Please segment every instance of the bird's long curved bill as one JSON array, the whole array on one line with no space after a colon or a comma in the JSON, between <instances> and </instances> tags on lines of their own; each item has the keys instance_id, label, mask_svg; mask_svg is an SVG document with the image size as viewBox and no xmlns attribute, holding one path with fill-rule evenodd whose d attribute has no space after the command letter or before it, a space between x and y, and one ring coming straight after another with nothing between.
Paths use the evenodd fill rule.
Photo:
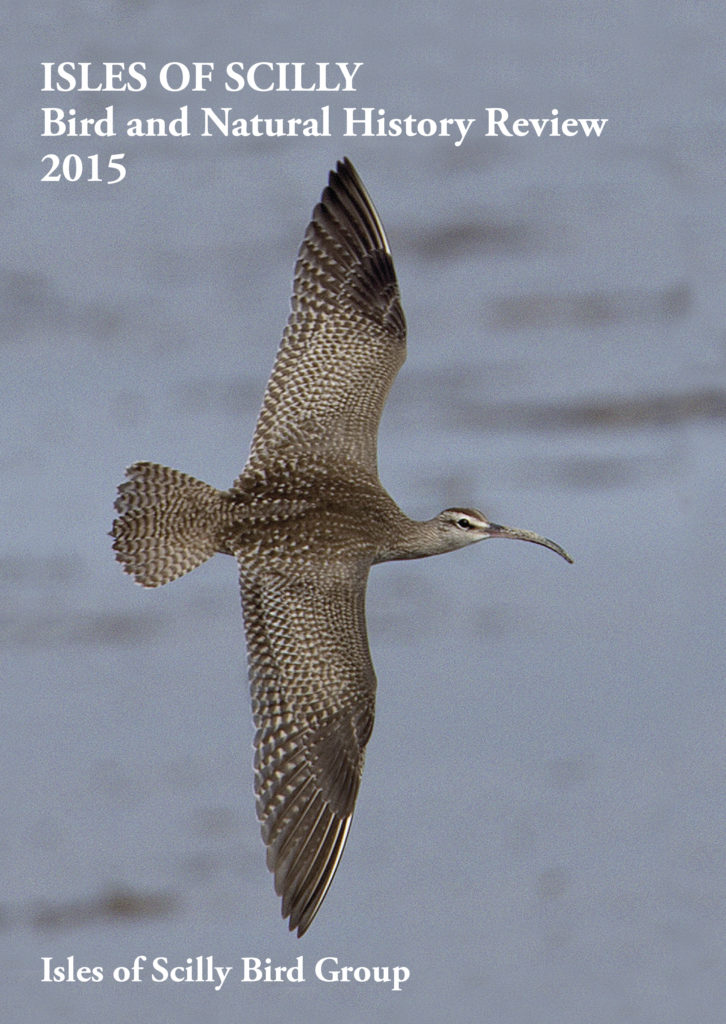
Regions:
<instances>
[{"instance_id":1,"label":"bird's long curved bill","mask_svg":"<svg viewBox=\"0 0 726 1024\"><path fill-rule=\"evenodd\" d=\"M493 538L500 537L512 539L517 539L535 543L550 549L558 554L568 562L572 564L574 560L558 544L531 531L523 529L516 528L490 523L489 526L489 536Z\"/></svg>"}]
</instances>

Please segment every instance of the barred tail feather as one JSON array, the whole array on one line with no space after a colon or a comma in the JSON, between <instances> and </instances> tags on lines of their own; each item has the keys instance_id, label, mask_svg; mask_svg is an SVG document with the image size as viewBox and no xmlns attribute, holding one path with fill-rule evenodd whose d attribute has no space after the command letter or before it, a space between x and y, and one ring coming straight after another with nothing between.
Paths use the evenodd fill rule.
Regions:
<instances>
[{"instance_id":1,"label":"barred tail feather","mask_svg":"<svg viewBox=\"0 0 726 1024\"><path fill-rule=\"evenodd\" d=\"M197 567L219 550L225 503L224 493L199 480L173 469L147 462L137 462L127 469L125 482L119 486L115 507L119 515L114 521L111 534L117 559L136 581L146 587L154 587L170 582Z\"/></svg>"}]
</instances>

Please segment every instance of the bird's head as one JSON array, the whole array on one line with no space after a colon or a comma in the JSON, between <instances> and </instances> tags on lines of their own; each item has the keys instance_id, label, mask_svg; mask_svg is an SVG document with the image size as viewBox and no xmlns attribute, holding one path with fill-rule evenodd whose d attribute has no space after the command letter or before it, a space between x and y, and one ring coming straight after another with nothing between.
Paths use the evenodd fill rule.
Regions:
<instances>
[{"instance_id":1,"label":"bird's head","mask_svg":"<svg viewBox=\"0 0 726 1024\"><path fill-rule=\"evenodd\" d=\"M549 548L572 564L572 558L556 543L531 531L501 525L490 522L480 511L468 508L450 508L443 511L432 521L441 545L441 551L451 551L487 539L499 537L529 541Z\"/></svg>"}]
</instances>

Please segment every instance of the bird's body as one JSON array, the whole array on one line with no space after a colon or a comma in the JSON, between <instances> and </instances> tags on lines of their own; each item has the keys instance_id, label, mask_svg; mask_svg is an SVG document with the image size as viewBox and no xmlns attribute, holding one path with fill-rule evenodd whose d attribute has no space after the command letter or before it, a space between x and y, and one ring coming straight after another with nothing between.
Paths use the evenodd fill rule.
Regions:
<instances>
[{"instance_id":1,"label":"bird's body","mask_svg":"<svg viewBox=\"0 0 726 1024\"><path fill-rule=\"evenodd\" d=\"M247 464L229 491L221 491L175 470L149 463L134 463L119 489L113 533L117 559L144 586L158 586L186 573L217 552L233 555L238 563L247 641L254 721L257 809L283 913L301 936L312 921L330 885L347 838L373 722L376 681L368 647L364 605L368 573L373 563L442 553L492 536L507 536L541 543L568 558L561 548L538 535L493 524L475 509L448 509L425 523L409 519L380 484L377 468L377 431L385 399L405 356L405 322L387 239L372 203L351 164L343 160L333 173L310 223L297 260L292 310L265 396Z\"/></svg>"}]
</instances>

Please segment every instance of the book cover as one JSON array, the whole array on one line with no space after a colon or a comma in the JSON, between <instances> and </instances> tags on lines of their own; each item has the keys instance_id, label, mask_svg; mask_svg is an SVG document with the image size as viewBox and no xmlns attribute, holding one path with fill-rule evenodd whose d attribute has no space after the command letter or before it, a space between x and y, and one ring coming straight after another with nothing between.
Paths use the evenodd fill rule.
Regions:
<instances>
[{"instance_id":1,"label":"book cover","mask_svg":"<svg viewBox=\"0 0 726 1024\"><path fill-rule=\"evenodd\" d=\"M0 990L9 1022L388 1021L578 1022L720 1021L725 994L724 727L724 232L725 14L716 6L530 3L271 4L49 3L8 13L3 38L2 466L0 563L3 791ZM395 529L373 480L377 417L390 384L378 434L379 483L411 520L453 536L504 522L552 538L574 557L573 567L534 544L485 543L438 558L400 557L465 545ZM295 890L290 819L307 793L317 800L302 825L329 853L311 867L300 914L276 894L255 809L254 734L247 653L257 678L258 788L281 895ZM253 512L264 490L267 527L238 545L219 525ZM359 525L360 562L331 557L333 540ZM270 522L278 514L286 529L282 561L273 561ZM206 562L156 590L137 586L114 556L156 584ZM184 546L162 551L157 539L171 521ZM318 577L296 577L297 567L316 550ZM311 455L289 489L295 446ZM128 467L149 462L188 474L184 478ZM255 439L258 460L230 498ZM320 694L338 694L340 715L329 717ZM291 310L285 351L265 392Z\"/></svg>"}]
</instances>

